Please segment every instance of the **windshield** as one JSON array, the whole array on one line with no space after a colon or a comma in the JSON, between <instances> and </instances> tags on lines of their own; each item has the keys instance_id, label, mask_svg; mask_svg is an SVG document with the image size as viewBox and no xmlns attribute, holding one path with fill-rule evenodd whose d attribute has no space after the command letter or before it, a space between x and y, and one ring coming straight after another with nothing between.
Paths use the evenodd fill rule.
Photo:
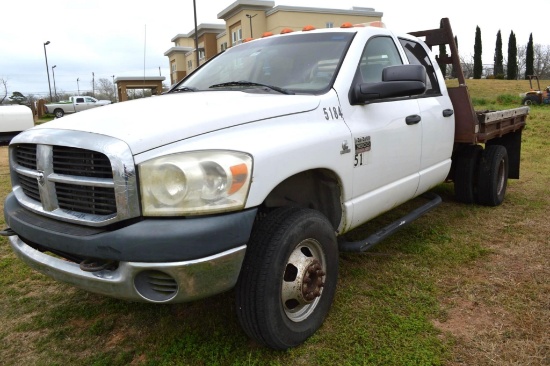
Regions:
<instances>
[{"instance_id":1,"label":"windshield","mask_svg":"<svg viewBox=\"0 0 550 366\"><path fill-rule=\"evenodd\" d=\"M355 33L331 32L325 33L301 34L266 38L244 44L231 48L212 60L187 78L173 89L186 91L232 89L240 90L263 86L270 86L285 91L314 94L323 92L332 86L338 68Z\"/></svg>"}]
</instances>

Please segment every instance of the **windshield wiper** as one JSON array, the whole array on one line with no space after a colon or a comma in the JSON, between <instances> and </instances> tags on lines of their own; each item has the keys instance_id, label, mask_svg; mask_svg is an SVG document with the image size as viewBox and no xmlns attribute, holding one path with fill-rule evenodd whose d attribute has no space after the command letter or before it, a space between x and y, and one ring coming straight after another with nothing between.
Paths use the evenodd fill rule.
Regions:
<instances>
[{"instance_id":1,"label":"windshield wiper","mask_svg":"<svg viewBox=\"0 0 550 366\"><path fill-rule=\"evenodd\" d=\"M245 81L230 81L232 82L228 82L211 85L209 88L229 87L236 86L249 86L253 87L256 86L265 87L283 94L292 95L296 94L295 93L286 89L271 85L253 82Z\"/></svg>"},{"instance_id":2,"label":"windshield wiper","mask_svg":"<svg viewBox=\"0 0 550 366\"><path fill-rule=\"evenodd\" d=\"M181 86L177 88L171 91L174 92L185 92L189 91L194 92L198 90L197 88L185 86Z\"/></svg>"}]
</instances>

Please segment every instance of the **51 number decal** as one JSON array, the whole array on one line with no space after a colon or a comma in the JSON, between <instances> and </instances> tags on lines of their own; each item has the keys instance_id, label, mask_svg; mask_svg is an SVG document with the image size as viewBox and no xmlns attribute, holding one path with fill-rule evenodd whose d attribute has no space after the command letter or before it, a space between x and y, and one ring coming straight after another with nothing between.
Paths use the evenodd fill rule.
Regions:
<instances>
[{"instance_id":1,"label":"51 number decal","mask_svg":"<svg viewBox=\"0 0 550 366\"><path fill-rule=\"evenodd\" d=\"M363 153L360 153L355 155L354 166L354 167L363 166L365 164L364 157Z\"/></svg>"},{"instance_id":2,"label":"51 number decal","mask_svg":"<svg viewBox=\"0 0 550 366\"><path fill-rule=\"evenodd\" d=\"M343 114L340 106L336 107L333 107L323 108L324 115L326 120L343 118Z\"/></svg>"}]
</instances>

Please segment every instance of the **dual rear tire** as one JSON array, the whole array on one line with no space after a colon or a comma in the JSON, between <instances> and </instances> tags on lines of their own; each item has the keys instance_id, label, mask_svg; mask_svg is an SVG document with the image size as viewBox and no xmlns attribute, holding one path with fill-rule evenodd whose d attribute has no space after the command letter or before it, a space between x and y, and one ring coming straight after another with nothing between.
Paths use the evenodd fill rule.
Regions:
<instances>
[{"instance_id":1,"label":"dual rear tire","mask_svg":"<svg viewBox=\"0 0 550 366\"><path fill-rule=\"evenodd\" d=\"M483 150L481 146L477 145L466 146L455 158L455 169L454 174L455 196L458 201L469 204L476 203L487 206L498 206L503 202L506 191L507 185L509 167L507 150L504 146L498 145L489 145Z\"/></svg>"}]
</instances>

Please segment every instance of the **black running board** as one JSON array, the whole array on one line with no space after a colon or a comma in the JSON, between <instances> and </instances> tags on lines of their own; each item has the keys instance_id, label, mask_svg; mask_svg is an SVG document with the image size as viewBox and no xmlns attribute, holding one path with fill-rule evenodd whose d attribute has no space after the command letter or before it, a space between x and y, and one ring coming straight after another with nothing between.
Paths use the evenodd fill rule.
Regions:
<instances>
[{"instance_id":1,"label":"black running board","mask_svg":"<svg viewBox=\"0 0 550 366\"><path fill-rule=\"evenodd\" d=\"M363 240L351 242L342 237L338 239L339 250L343 252L364 252L371 248L383 240L409 224L437 206L443 201L440 196L432 192L428 192L421 196L421 197L431 200L426 203L371 235Z\"/></svg>"}]
</instances>

